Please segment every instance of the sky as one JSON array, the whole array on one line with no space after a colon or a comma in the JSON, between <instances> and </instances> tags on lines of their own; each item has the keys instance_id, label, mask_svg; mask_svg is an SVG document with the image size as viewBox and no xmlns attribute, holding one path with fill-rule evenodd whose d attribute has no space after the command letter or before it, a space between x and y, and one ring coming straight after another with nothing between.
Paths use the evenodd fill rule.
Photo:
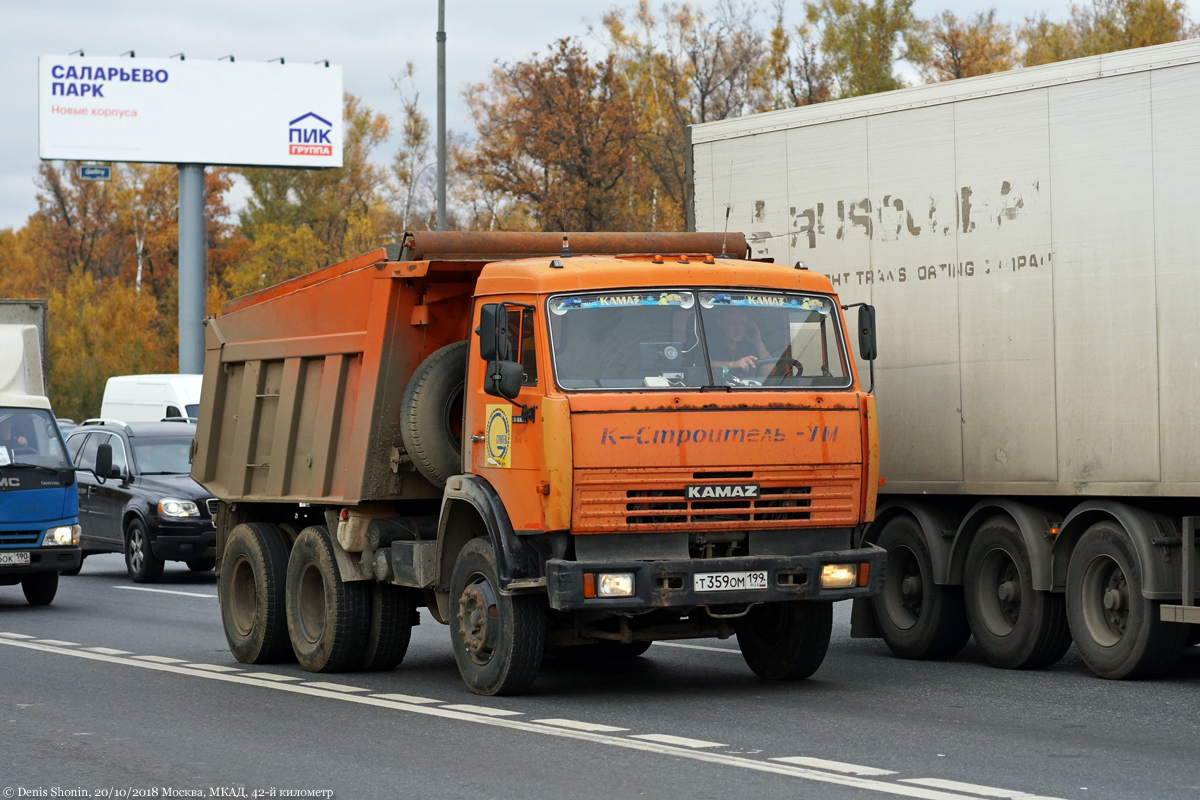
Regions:
<instances>
[{"instance_id":1,"label":"sky","mask_svg":"<svg viewBox=\"0 0 1200 800\"><path fill-rule=\"evenodd\" d=\"M167 57L183 51L188 59L216 59L232 53L238 61L266 61L284 56L289 64L328 60L343 67L345 90L362 97L367 105L398 120L400 101L390 78L414 61L421 105L433 124L435 108L437 0L342 0L336 3L314 0L155 0L56 0L52 2L0 0L0 73L8 76L0 88L0 229L20 227L37 207L34 180L38 166L37 61L39 55L65 54L82 48L88 56L115 56L133 50L138 57ZM603 13L615 6L631 7L636 0L509 0L446 0L448 129L470 135L470 117L461 93L466 86L485 81L496 62L514 62L546 50L548 43L566 36L587 37L589 25L598 26ZM949 8L961 17L994 7L1000 19L1015 22L1042 10L1055 19L1067 18L1068 0L917 0L913 10L923 19ZM802 0L787 0L788 16L799 21ZM711 10L717 0L693 0L693 4ZM1189 0L1193 19L1200 0ZM231 197L235 209L243 198Z\"/></svg>"}]
</instances>

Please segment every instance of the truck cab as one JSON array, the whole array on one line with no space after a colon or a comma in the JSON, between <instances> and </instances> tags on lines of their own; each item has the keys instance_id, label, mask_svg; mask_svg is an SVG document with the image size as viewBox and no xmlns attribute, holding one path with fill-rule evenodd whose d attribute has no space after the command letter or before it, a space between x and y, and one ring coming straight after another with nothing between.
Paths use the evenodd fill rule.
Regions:
<instances>
[{"instance_id":1,"label":"truck cab","mask_svg":"<svg viewBox=\"0 0 1200 800\"><path fill-rule=\"evenodd\" d=\"M48 605L56 594L60 572L76 569L80 563L78 508L74 471L45 392L37 327L30 325L0 325L0 585L20 584L30 605Z\"/></svg>"},{"instance_id":2,"label":"truck cab","mask_svg":"<svg viewBox=\"0 0 1200 800\"><path fill-rule=\"evenodd\" d=\"M217 519L219 585L231 650L250 664L289 645L304 667L323 672L382 663L368 644L384 640L381 620L411 620L413 614L375 612L329 626L329 589L370 594L368 608L421 603L449 627L457 664L470 690L483 694L515 693L531 686L543 656L596 659L636 657L655 640L735 636L751 670L766 679L804 678L819 667L829 642L833 601L873 595L881 587L884 550L852 544L873 515L878 474L873 398L859 384L842 308L827 278L804 268L716 256L694 245L717 243L663 238L655 252L627 254L597 233L581 256L543 246L543 257L464 260L470 239L453 241L454 258L380 253L280 287L229 304L224 317L212 321L193 476L223 501ZM273 550L289 571L278 598L290 618L282 644L252 621L268 618L257 607L272 568L258 554ZM362 358L342 355L303 356L306 345L352 349L361 342ZM332 321L356 297L370 296L354 325ZM331 310L303 331L291 306ZM366 645L338 634L361 628ZM288 473L278 459L294 459Z\"/></svg>"}]
</instances>

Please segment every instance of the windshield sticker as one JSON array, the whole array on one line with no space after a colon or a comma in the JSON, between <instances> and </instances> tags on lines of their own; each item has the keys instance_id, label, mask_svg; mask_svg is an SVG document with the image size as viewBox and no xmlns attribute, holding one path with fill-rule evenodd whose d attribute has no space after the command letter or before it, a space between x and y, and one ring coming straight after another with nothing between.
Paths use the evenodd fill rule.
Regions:
<instances>
[{"instance_id":1,"label":"windshield sticker","mask_svg":"<svg viewBox=\"0 0 1200 800\"><path fill-rule=\"evenodd\" d=\"M485 432L486 446L486 466L506 469L510 468L512 422L511 417L511 406L507 404L488 404L486 408L486 428Z\"/></svg>"},{"instance_id":2,"label":"windshield sticker","mask_svg":"<svg viewBox=\"0 0 1200 800\"><path fill-rule=\"evenodd\" d=\"M775 294L758 294L719 292L701 292L701 306L705 308L720 306L755 307L769 307L793 310L812 311L827 315L831 311L828 303L824 298L815 297Z\"/></svg>"},{"instance_id":3,"label":"windshield sticker","mask_svg":"<svg viewBox=\"0 0 1200 800\"><path fill-rule=\"evenodd\" d=\"M690 293L669 291L580 295L554 298L550 301L550 309L553 314L561 316L572 310L589 309L609 307L660 306L672 306L686 309L693 307L694 299Z\"/></svg>"},{"instance_id":4,"label":"windshield sticker","mask_svg":"<svg viewBox=\"0 0 1200 800\"><path fill-rule=\"evenodd\" d=\"M0 466L7 466L12 463L10 457L8 448L4 446L0 446Z\"/></svg>"},{"instance_id":5,"label":"windshield sticker","mask_svg":"<svg viewBox=\"0 0 1200 800\"><path fill-rule=\"evenodd\" d=\"M770 442L796 444L837 441L838 427L810 425L794 432L780 428L746 428L678 429L644 426L637 428L604 427L600 435L600 445L615 445L619 442L628 442L639 445L682 447L687 445L720 444L753 444Z\"/></svg>"}]
</instances>

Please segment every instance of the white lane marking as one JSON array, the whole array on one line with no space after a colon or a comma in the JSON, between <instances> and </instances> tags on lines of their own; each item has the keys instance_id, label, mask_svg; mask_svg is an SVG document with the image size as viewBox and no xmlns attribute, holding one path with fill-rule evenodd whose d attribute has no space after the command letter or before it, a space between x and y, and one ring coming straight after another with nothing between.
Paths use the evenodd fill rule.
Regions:
<instances>
[{"instance_id":1,"label":"white lane marking","mask_svg":"<svg viewBox=\"0 0 1200 800\"><path fill-rule=\"evenodd\" d=\"M216 672L240 672L243 670L222 665L198 663L191 663L186 665L192 668Z\"/></svg>"},{"instance_id":2,"label":"white lane marking","mask_svg":"<svg viewBox=\"0 0 1200 800\"><path fill-rule=\"evenodd\" d=\"M787 757L771 758L770 760L844 773L865 776L880 776L898 774L894 771L810 757L796 756L798 757Z\"/></svg>"},{"instance_id":3,"label":"white lane marking","mask_svg":"<svg viewBox=\"0 0 1200 800\"><path fill-rule=\"evenodd\" d=\"M459 711L496 717L502 717L523 715L523 712L512 711L503 709L467 704L454 704L441 706L444 708Z\"/></svg>"},{"instance_id":4,"label":"white lane marking","mask_svg":"<svg viewBox=\"0 0 1200 800\"><path fill-rule=\"evenodd\" d=\"M193 597L212 598L217 598L217 594L206 594L191 592L151 588L147 587L122 585L115 585L111 588L148 592L176 595Z\"/></svg>"},{"instance_id":5,"label":"white lane marking","mask_svg":"<svg viewBox=\"0 0 1200 800\"><path fill-rule=\"evenodd\" d=\"M183 659L179 659L170 657L150 655L140 655L131 657L135 659L157 663L166 664L182 664L187 662Z\"/></svg>"},{"instance_id":6,"label":"white lane marking","mask_svg":"<svg viewBox=\"0 0 1200 800\"><path fill-rule=\"evenodd\" d=\"M549 719L544 719L532 720L538 723L576 730L598 732L622 732L630 729L626 728L559 718L553 718Z\"/></svg>"},{"instance_id":7,"label":"white lane marking","mask_svg":"<svg viewBox=\"0 0 1200 800\"><path fill-rule=\"evenodd\" d=\"M305 682L300 685L333 691L350 693L361 692L368 692L368 689L341 684L328 682Z\"/></svg>"},{"instance_id":8,"label":"white lane marking","mask_svg":"<svg viewBox=\"0 0 1200 800\"><path fill-rule=\"evenodd\" d=\"M131 651L125 651L116 649L101 647L89 647L84 649L89 651L106 655L132 655Z\"/></svg>"},{"instance_id":9,"label":"white lane marking","mask_svg":"<svg viewBox=\"0 0 1200 800\"><path fill-rule=\"evenodd\" d=\"M660 646L690 649L740 655L740 649L714 647L673 642L657 641L654 646Z\"/></svg>"},{"instance_id":10,"label":"white lane marking","mask_svg":"<svg viewBox=\"0 0 1200 800\"><path fill-rule=\"evenodd\" d=\"M28 640L36 639L36 637L28 635L10 632L0 632L0 637L5 637L13 639Z\"/></svg>"},{"instance_id":11,"label":"white lane marking","mask_svg":"<svg viewBox=\"0 0 1200 800\"><path fill-rule=\"evenodd\" d=\"M583 741L625 749L791 777L924 800L968 800L961 794L855 776L848 776L732 755L688 749L599 733L564 729L506 718L499 718L450 710L446 708L408 704L366 696L332 692L289 683L273 683L252 679L246 674L225 674L194 670L189 668L130 659L0 638L0 645L216 681L250 686L400 711L414 714Z\"/></svg>"},{"instance_id":12,"label":"white lane marking","mask_svg":"<svg viewBox=\"0 0 1200 800\"><path fill-rule=\"evenodd\" d=\"M683 747L698 748L728 747L724 744L675 736L666 734L640 734L638 735L632 735L630 738L638 739Z\"/></svg>"},{"instance_id":13,"label":"white lane marking","mask_svg":"<svg viewBox=\"0 0 1200 800\"><path fill-rule=\"evenodd\" d=\"M302 681L302 678L263 672L256 672L254 673L245 673L245 677L247 677L264 680L281 682Z\"/></svg>"},{"instance_id":14,"label":"white lane marking","mask_svg":"<svg viewBox=\"0 0 1200 800\"><path fill-rule=\"evenodd\" d=\"M442 704L444 701L421 697L399 694L386 693L388 694L372 694L371 697L400 702L420 705L423 704Z\"/></svg>"},{"instance_id":15,"label":"white lane marking","mask_svg":"<svg viewBox=\"0 0 1200 800\"><path fill-rule=\"evenodd\" d=\"M1010 790L936 778L919 778L917 779L901 779L901 782L926 786L937 789L944 789L988 797L1001 798L1008 800L1061 800L1057 798L1048 798L1015 790Z\"/></svg>"},{"instance_id":16,"label":"white lane marking","mask_svg":"<svg viewBox=\"0 0 1200 800\"><path fill-rule=\"evenodd\" d=\"M35 639L36 642L43 644L60 646L65 647L76 647L80 645L77 643L59 640L49 639Z\"/></svg>"}]
</instances>

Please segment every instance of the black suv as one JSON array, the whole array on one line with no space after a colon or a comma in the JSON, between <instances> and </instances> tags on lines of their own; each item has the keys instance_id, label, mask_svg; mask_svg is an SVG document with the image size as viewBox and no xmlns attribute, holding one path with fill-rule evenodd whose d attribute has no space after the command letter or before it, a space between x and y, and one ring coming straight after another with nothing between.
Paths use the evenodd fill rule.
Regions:
<instances>
[{"instance_id":1,"label":"black suv","mask_svg":"<svg viewBox=\"0 0 1200 800\"><path fill-rule=\"evenodd\" d=\"M71 431L66 441L68 451L79 470L94 469L99 446L107 443L112 449L112 475L103 485L89 473L77 471L79 497L80 543L84 555L105 552L123 552L130 577L137 583L156 582L162 574L165 560L183 561L194 571L212 570L215 562L215 527L213 516L218 501L190 478L189 452L196 425L186 422L160 422L126 423L110 420L87 420Z\"/></svg>"}]
</instances>

